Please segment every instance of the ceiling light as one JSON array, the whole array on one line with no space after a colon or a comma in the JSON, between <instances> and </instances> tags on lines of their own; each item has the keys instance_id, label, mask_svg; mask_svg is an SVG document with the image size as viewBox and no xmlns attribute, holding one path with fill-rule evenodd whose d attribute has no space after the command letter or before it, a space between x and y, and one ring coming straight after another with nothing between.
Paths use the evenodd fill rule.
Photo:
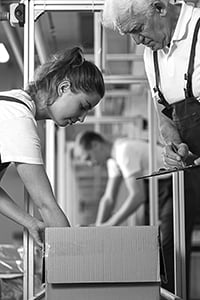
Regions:
<instances>
[{"instance_id":1,"label":"ceiling light","mask_svg":"<svg viewBox=\"0 0 200 300\"><path fill-rule=\"evenodd\" d=\"M9 55L9 54L4 44L2 43L0 43L0 63L4 63L8 62L9 58L10 58Z\"/></svg>"}]
</instances>

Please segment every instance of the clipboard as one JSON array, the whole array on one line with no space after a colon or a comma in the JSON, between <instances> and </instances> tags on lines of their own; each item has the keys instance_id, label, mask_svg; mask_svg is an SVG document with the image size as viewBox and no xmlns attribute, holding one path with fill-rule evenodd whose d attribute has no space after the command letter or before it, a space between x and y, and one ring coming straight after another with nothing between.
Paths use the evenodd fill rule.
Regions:
<instances>
[{"instance_id":1,"label":"clipboard","mask_svg":"<svg viewBox=\"0 0 200 300\"><path fill-rule=\"evenodd\" d=\"M156 176L161 176L167 174L173 173L176 172L185 171L200 167L200 165L196 165L192 164L187 166L176 168L170 168L168 169L162 168L158 170L153 172L150 174L138 177L136 177L136 180L148 178Z\"/></svg>"}]
</instances>

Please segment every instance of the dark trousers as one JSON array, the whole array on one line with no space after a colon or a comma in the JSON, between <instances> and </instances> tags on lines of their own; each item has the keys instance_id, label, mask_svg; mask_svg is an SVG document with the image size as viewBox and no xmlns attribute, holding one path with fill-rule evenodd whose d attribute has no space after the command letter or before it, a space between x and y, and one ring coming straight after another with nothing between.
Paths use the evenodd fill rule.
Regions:
<instances>
[{"instance_id":1,"label":"dark trousers","mask_svg":"<svg viewBox=\"0 0 200 300\"><path fill-rule=\"evenodd\" d=\"M177 128L181 138L183 142L187 144L190 150L196 157L200 157L200 104L195 98L191 97L192 98L187 98L173 105L173 109L172 118ZM189 299L190 290L189 292L190 266L191 242L192 232L198 215L200 210L200 168L193 169L184 172L185 210L185 217L186 225L185 223L186 245L186 279L188 284L187 289L187 299Z\"/></svg>"},{"instance_id":2,"label":"dark trousers","mask_svg":"<svg viewBox=\"0 0 200 300\"><path fill-rule=\"evenodd\" d=\"M163 253L166 274L166 277L163 276L163 270L161 270L161 286L167 290L173 293L174 291L174 253L173 230L173 209L172 186L172 180L171 176L168 178L158 180L158 187L159 215L160 229L162 253ZM148 226L149 222L149 184L148 180L145 180L145 185L147 198L145 208L145 222Z\"/></svg>"}]
</instances>

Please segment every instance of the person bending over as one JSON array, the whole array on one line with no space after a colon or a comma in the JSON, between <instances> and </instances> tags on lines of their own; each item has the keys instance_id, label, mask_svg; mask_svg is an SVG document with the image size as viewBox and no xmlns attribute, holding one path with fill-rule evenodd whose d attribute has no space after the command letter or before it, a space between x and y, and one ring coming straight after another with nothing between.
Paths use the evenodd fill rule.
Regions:
<instances>
[{"instance_id":1,"label":"person bending over","mask_svg":"<svg viewBox=\"0 0 200 300\"><path fill-rule=\"evenodd\" d=\"M121 139L117 139L113 142L107 139L97 132L89 131L85 131L77 135L75 143L75 153L79 156L81 160L90 163L90 165L106 165L108 172L108 180L104 194L100 200L95 226L114 226L119 225L129 217L143 204L145 204L145 224L149 224L149 195L148 180L136 180L136 177L148 174L149 170L149 144L146 140L131 139L125 138ZM172 183L171 176L163 176L158 180L159 190L159 219L162 243L166 266L168 282L166 284L163 279L161 285L172 292L174 291L173 244L173 216L172 193ZM117 200L120 184L123 180L127 188L128 194L118 210L114 211ZM157 145L156 150L157 168L163 167L162 154L162 147Z\"/></svg>"},{"instance_id":2,"label":"person bending over","mask_svg":"<svg viewBox=\"0 0 200 300\"><path fill-rule=\"evenodd\" d=\"M39 245L42 246L42 240L41 235L45 227L66 227L70 226L70 222L57 203L54 195L44 167L41 151L41 145L37 130L37 120L42 120L51 119L59 126L66 126L71 125L77 122L83 122L88 112L96 106L104 95L105 90L103 78L99 69L91 62L84 59L82 50L78 47L61 51L51 56L49 60L40 66L36 71L34 81L30 82L25 89L17 89L6 91L0 93L0 178L1 180L10 162L14 164L21 179L32 200L36 205L42 217L42 221L30 215L20 208L3 188L0 186L0 212L4 215L27 228L32 236Z\"/></svg>"}]
</instances>

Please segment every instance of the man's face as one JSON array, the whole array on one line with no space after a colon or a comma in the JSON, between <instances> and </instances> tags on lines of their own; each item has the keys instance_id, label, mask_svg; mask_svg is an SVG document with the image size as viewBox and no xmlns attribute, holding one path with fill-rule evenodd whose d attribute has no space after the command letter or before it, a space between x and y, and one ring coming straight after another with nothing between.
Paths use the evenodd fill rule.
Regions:
<instances>
[{"instance_id":1,"label":"man's face","mask_svg":"<svg viewBox=\"0 0 200 300\"><path fill-rule=\"evenodd\" d=\"M166 17L161 17L159 13L156 11L150 15L145 16L144 14L137 14L134 18L134 20L132 20L126 24L126 26L125 27L122 23L120 27L120 31L125 34L130 34L131 36L138 45L142 44L150 48L154 51L161 49L162 49L170 43L170 29L168 25L168 22L166 22Z\"/></svg>"},{"instance_id":2,"label":"man's face","mask_svg":"<svg viewBox=\"0 0 200 300\"><path fill-rule=\"evenodd\" d=\"M95 165L103 165L106 163L106 159L102 144L98 142L93 142L92 145L93 146L89 149L85 149L81 147L80 151L80 155L79 155L81 160L89 164L90 165L94 166Z\"/></svg>"}]
</instances>

